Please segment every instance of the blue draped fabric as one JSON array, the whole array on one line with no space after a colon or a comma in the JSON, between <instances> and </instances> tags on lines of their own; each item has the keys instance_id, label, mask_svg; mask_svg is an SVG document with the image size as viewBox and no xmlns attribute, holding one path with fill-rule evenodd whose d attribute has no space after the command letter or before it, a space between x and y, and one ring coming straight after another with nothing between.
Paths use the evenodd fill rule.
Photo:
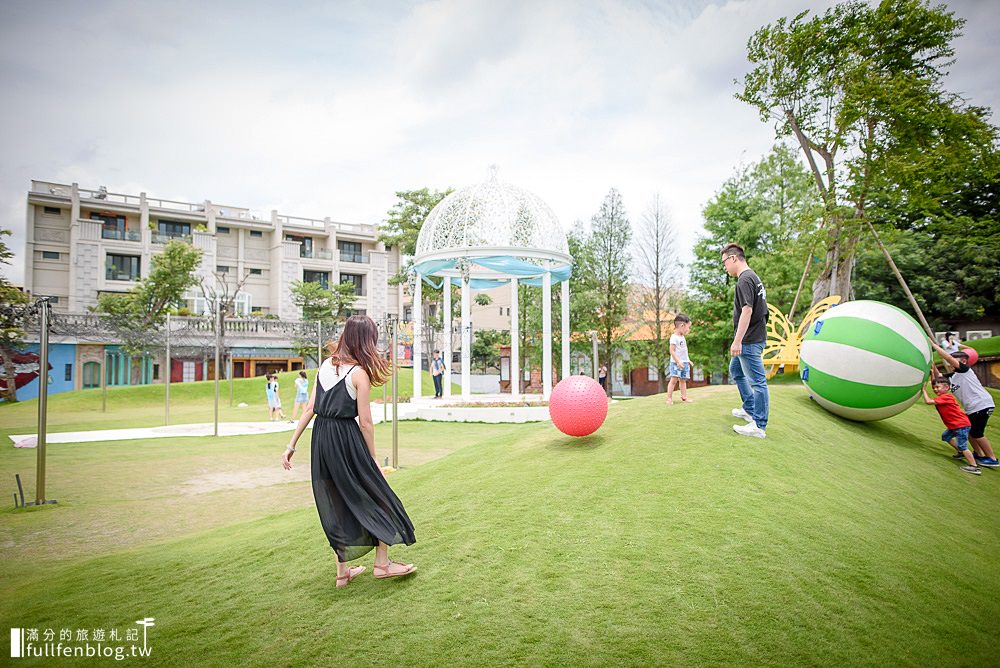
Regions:
<instances>
[{"instance_id":1,"label":"blue draped fabric","mask_svg":"<svg viewBox=\"0 0 1000 668\"><path fill-rule=\"evenodd\" d=\"M470 258L471 263L518 278L523 284L542 287L542 278L538 275L548 271L553 284L568 280L572 273L572 265L561 265L547 269L515 257L505 256L490 256L492 257ZM436 282L430 278L441 270L456 268L458 259L443 259L422 262L414 266L412 270L419 274L425 282L435 288L440 288L444 283L443 279ZM470 288L474 290L486 290L498 287L509 283L509 279L475 279L470 279ZM452 277L452 284L461 286L461 278Z\"/></svg>"}]
</instances>

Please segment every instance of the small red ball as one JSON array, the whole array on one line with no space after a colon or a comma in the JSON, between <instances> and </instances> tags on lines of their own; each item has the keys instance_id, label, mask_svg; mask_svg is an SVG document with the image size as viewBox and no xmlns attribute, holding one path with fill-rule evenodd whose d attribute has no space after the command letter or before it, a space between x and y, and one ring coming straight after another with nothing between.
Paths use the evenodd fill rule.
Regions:
<instances>
[{"instance_id":1,"label":"small red ball","mask_svg":"<svg viewBox=\"0 0 1000 668\"><path fill-rule=\"evenodd\" d=\"M604 390L598 382L589 377L579 375L568 377L559 382L551 393L549 401L549 414L555 426L563 433L572 436L584 436L594 433L603 423L608 413L608 399Z\"/></svg>"}]
</instances>

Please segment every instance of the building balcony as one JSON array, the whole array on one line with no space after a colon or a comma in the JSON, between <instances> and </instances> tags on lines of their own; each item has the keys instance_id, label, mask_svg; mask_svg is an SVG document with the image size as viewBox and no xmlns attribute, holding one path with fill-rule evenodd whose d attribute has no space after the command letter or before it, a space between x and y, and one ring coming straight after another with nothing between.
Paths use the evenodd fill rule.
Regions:
<instances>
[{"instance_id":1,"label":"building balcony","mask_svg":"<svg viewBox=\"0 0 1000 668\"><path fill-rule=\"evenodd\" d=\"M157 244L166 244L172 240L176 239L188 243L192 242L192 235L176 234L170 234L152 233L151 238L152 243Z\"/></svg>"},{"instance_id":2,"label":"building balcony","mask_svg":"<svg viewBox=\"0 0 1000 668\"><path fill-rule=\"evenodd\" d=\"M340 254L340 261L359 264L366 264L370 262L370 256L367 254L360 254L341 251Z\"/></svg>"},{"instance_id":3,"label":"building balcony","mask_svg":"<svg viewBox=\"0 0 1000 668\"><path fill-rule=\"evenodd\" d=\"M330 250L322 249L316 249L313 253L313 258L321 260L333 260L333 255Z\"/></svg>"},{"instance_id":4,"label":"building balcony","mask_svg":"<svg viewBox=\"0 0 1000 668\"><path fill-rule=\"evenodd\" d=\"M126 272L122 272L112 269L106 269L106 280L123 281L134 281L138 279L138 276L134 276Z\"/></svg>"},{"instance_id":5,"label":"building balcony","mask_svg":"<svg viewBox=\"0 0 1000 668\"><path fill-rule=\"evenodd\" d=\"M141 233L137 231L132 230L102 229L101 234L102 239L136 242L141 242Z\"/></svg>"}]
</instances>

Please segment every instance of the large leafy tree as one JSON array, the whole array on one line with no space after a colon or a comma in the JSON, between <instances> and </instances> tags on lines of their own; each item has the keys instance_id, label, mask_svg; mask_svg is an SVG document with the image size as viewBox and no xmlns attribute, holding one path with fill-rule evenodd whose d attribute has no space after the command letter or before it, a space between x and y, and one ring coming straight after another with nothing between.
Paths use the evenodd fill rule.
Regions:
<instances>
[{"instance_id":1,"label":"large leafy tree","mask_svg":"<svg viewBox=\"0 0 1000 668\"><path fill-rule=\"evenodd\" d=\"M412 257L416 252L416 245L421 227L430 213L437 204L454 190L450 188L440 191L432 191L425 187L418 190L396 191L397 201L388 212L379 230L379 239L388 247L398 247L401 255ZM396 283L406 281L407 266L400 268L400 272L395 278Z\"/></svg>"},{"instance_id":2,"label":"large leafy tree","mask_svg":"<svg viewBox=\"0 0 1000 668\"><path fill-rule=\"evenodd\" d=\"M17 402L15 379L16 373L13 357L23 345L25 334L24 327L29 316L28 304L29 298L25 293L10 283L4 274L0 274L0 362L4 375L3 399L9 402ZM10 264L13 253L2 239L12 234L10 230L0 229L0 264Z\"/></svg>"},{"instance_id":3,"label":"large leafy tree","mask_svg":"<svg viewBox=\"0 0 1000 668\"><path fill-rule=\"evenodd\" d=\"M824 268L813 284L813 302L832 294L852 296L852 268L863 228L875 236L873 221L891 219L903 223L899 211L909 210L909 218L947 213L949 198L991 178L995 138L986 110L967 105L961 97L946 92L943 81L954 54L952 44L964 23L942 6L933 7L923 0L884 0L875 6L855 0L834 6L822 15L811 16L805 11L791 19L783 18L758 30L748 42L748 58L753 66L736 97L759 109L763 120L775 120L777 134L794 136L807 161L817 191L823 203L825 234Z\"/></svg>"},{"instance_id":4,"label":"large leafy tree","mask_svg":"<svg viewBox=\"0 0 1000 668\"><path fill-rule=\"evenodd\" d=\"M591 266L577 266L578 270L590 273L593 277L594 290L598 298L595 323L603 348L603 363L611 370L613 361L612 356L616 346L622 343L621 327L628 310L628 290L631 271L629 253L631 237L631 227L620 193L612 187L591 222L590 255L586 259ZM610 397L611 383L607 383L607 391Z\"/></svg>"},{"instance_id":5,"label":"large leafy tree","mask_svg":"<svg viewBox=\"0 0 1000 668\"><path fill-rule=\"evenodd\" d=\"M99 296L96 311L109 315L108 322L119 337L125 350L132 354L139 354L150 351L151 346L155 347L153 334L164 323L167 313L183 300L186 291L198 282L194 272L203 255L200 250L181 240L171 240L164 248L163 252L153 256L149 274L138 281L136 285L125 294L103 294Z\"/></svg>"},{"instance_id":6,"label":"large leafy tree","mask_svg":"<svg viewBox=\"0 0 1000 668\"><path fill-rule=\"evenodd\" d=\"M305 281L293 281L291 286L292 300L302 311L302 320L319 324L323 332L331 332L339 325L346 321L347 310L353 305L357 298L354 284L349 282L337 284L327 287L317 282ZM317 365L323 360L317 359L319 353L315 341L310 339L292 341L297 354L305 358L316 359Z\"/></svg>"},{"instance_id":7,"label":"large leafy tree","mask_svg":"<svg viewBox=\"0 0 1000 668\"><path fill-rule=\"evenodd\" d=\"M996 235L955 234L937 235L925 230L898 230L890 228L883 232L882 237L900 271L907 277L907 282L934 331L951 330L957 321L978 319L1000 313L1000 293L996 290L1000 280L1000 264L996 261L1000 253L1000 238ZM861 299L870 299L892 303L902 303L906 298L879 249L869 246L858 253L854 294Z\"/></svg>"},{"instance_id":8,"label":"large leafy tree","mask_svg":"<svg viewBox=\"0 0 1000 668\"><path fill-rule=\"evenodd\" d=\"M694 325L689 340L689 347L694 361L710 372L724 372L728 367L730 346L733 334L732 316L733 282L721 266L720 249L728 242L738 243L744 248L749 262L768 287L768 300L784 313L790 313L801 281L820 269L811 254L821 207L806 170L797 160L794 151L779 144L759 162L737 169L707 204L703 212L705 233L696 243L690 275L689 292L682 307L692 317Z\"/></svg>"}]
</instances>

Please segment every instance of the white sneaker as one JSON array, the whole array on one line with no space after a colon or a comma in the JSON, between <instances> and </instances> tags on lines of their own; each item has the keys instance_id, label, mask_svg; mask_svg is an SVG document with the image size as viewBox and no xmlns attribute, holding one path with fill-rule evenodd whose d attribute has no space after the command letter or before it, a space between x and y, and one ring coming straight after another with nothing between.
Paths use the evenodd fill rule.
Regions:
<instances>
[{"instance_id":1,"label":"white sneaker","mask_svg":"<svg viewBox=\"0 0 1000 668\"><path fill-rule=\"evenodd\" d=\"M762 439L766 437L766 432L763 430L757 427L755 423L752 421L745 425L733 425L733 430L737 433L743 435Z\"/></svg>"},{"instance_id":2,"label":"white sneaker","mask_svg":"<svg viewBox=\"0 0 1000 668\"><path fill-rule=\"evenodd\" d=\"M754 421L752 417L743 409L741 407L739 408L732 409L731 413L733 417L740 418L744 420L749 423L753 423Z\"/></svg>"}]
</instances>

